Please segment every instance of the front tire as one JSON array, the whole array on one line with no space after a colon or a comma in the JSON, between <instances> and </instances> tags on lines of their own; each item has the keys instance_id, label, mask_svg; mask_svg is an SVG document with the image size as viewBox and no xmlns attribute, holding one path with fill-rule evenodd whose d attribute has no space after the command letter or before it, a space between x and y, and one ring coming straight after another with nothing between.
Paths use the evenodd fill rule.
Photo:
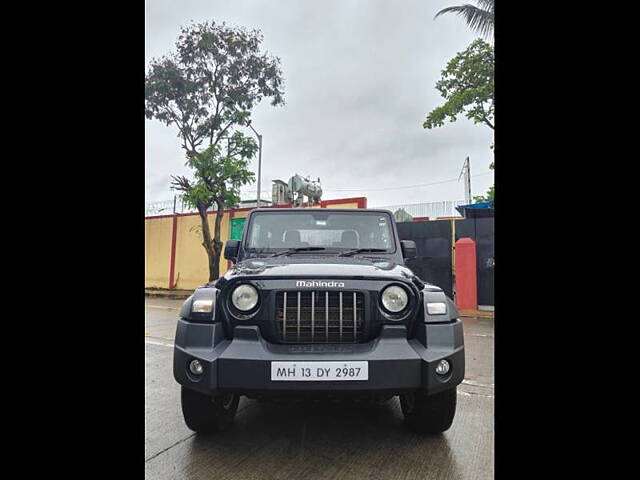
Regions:
<instances>
[{"instance_id":1,"label":"front tire","mask_svg":"<svg viewBox=\"0 0 640 480\"><path fill-rule=\"evenodd\" d=\"M181 402L183 417L188 428L198 433L207 433L224 431L230 427L237 411L239 400L239 395L228 394L209 396L184 387L181 387Z\"/></svg>"},{"instance_id":2,"label":"front tire","mask_svg":"<svg viewBox=\"0 0 640 480\"><path fill-rule=\"evenodd\" d=\"M457 398L457 390L455 387L436 394L426 395L422 392L410 392L400 396L401 406L406 422L411 430L422 433L430 433L434 434L443 432L450 428L455 415Z\"/></svg>"}]
</instances>

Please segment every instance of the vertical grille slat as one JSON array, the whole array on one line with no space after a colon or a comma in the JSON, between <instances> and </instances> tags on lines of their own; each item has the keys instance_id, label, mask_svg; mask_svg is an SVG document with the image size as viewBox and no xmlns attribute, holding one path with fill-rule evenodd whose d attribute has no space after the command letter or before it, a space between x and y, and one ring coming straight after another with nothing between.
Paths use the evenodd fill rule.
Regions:
<instances>
[{"instance_id":1,"label":"vertical grille slat","mask_svg":"<svg viewBox=\"0 0 640 480\"><path fill-rule=\"evenodd\" d=\"M286 323L287 303L287 292L284 292L283 312L283 339L286 340Z\"/></svg>"},{"instance_id":2,"label":"vertical grille slat","mask_svg":"<svg viewBox=\"0 0 640 480\"><path fill-rule=\"evenodd\" d=\"M326 340L328 343L329 339L329 299L328 297L329 293L325 291L325 312L326 332Z\"/></svg>"},{"instance_id":3,"label":"vertical grille slat","mask_svg":"<svg viewBox=\"0 0 640 480\"><path fill-rule=\"evenodd\" d=\"M357 336L357 330L356 332L357 324L357 307L356 296L356 292L353 292L353 339L354 343L355 343Z\"/></svg>"},{"instance_id":4,"label":"vertical grille slat","mask_svg":"<svg viewBox=\"0 0 640 480\"><path fill-rule=\"evenodd\" d=\"M363 340L365 317L365 293L357 291L324 291L310 290L308 291L284 291L276 292L276 312L275 319L279 341L286 343L357 343ZM291 326L295 329L295 335L291 334ZM291 313L295 309L295 319ZM322 312L324 308L324 322L322 318Z\"/></svg>"},{"instance_id":5,"label":"vertical grille slat","mask_svg":"<svg viewBox=\"0 0 640 480\"><path fill-rule=\"evenodd\" d=\"M315 292L312 291L311 294L311 339L312 343L314 341L315 323Z\"/></svg>"},{"instance_id":6,"label":"vertical grille slat","mask_svg":"<svg viewBox=\"0 0 640 480\"><path fill-rule=\"evenodd\" d=\"M301 292L298 292L297 305L297 340L300 341L300 320L301 310L300 306L301 300Z\"/></svg>"},{"instance_id":7,"label":"vertical grille slat","mask_svg":"<svg viewBox=\"0 0 640 480\"><path fill-rule=\"evenodd\" d=\"M339 308L340 328L340 342L342 342L343 336L343 293L339 291L339 298L340 304Z\"/></svg>"}]
</instances>

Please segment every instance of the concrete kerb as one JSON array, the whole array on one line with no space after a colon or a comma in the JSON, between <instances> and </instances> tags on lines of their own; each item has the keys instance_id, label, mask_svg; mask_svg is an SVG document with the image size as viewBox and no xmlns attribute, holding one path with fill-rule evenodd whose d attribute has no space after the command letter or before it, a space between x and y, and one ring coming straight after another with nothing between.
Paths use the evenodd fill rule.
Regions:
<instances>
[{"instance_id":1,"label":"concrete kerb","mask_svg":"<svg viewBox=\"0 0 640 480\"><path fill-rule=\"evenodd\" d=\"M494 312L492 311L480 310L458 309L459 313L461 317L474 317L483 318L494 319Z\"/></svg>"},{"instance_id":2,"label":"concrete kerb","mask_svg":"<svg viewBox=\"0 0 640 480\"><path fill-rule=\"evenodd\" d=\"M159 289L145 288L145 297L158 298L181 299L186 299L192 294L194 290L165 289Z\"/></svg>"}]
</instances>

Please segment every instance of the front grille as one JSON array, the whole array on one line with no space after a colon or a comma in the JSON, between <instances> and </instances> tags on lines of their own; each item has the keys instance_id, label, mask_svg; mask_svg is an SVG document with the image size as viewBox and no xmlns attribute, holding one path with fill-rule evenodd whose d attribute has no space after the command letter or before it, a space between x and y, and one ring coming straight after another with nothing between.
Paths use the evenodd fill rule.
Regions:
<instances>
[{"instance_id":1,"label":"front grille","mask_svg":"<svg viewBox=\"0 0 640 480\"><path fill-rule=\"evenodd\" d=\"M365 306L364 294L360 292L314 291L288 291L276 293L276 320L279 340L288 343L356 343L362 340L365 315Z\"/></svg>"}]
</instances>

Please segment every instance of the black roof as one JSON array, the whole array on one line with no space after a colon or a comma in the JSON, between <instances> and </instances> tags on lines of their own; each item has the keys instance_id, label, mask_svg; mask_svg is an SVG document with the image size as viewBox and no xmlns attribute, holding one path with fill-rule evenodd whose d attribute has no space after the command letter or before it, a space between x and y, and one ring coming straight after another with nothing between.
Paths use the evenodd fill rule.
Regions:
<instances>
[{"instance_id":1,"label":"black roof","mask_svg":"<svg viewBox=\"0 0 640 480\"><path fill-rule=\"evenodd\" d=\"M384 209L366 209L356 208L358 209L350 208L322 208L318 209L304 208L299 207L297 208L256 208L250 211L250 213L257 212L303 212L311 210L318 210L324 212L366 212L385 213L393 216L393 213L391 211Z\"/></svg>"}]
</instances>

